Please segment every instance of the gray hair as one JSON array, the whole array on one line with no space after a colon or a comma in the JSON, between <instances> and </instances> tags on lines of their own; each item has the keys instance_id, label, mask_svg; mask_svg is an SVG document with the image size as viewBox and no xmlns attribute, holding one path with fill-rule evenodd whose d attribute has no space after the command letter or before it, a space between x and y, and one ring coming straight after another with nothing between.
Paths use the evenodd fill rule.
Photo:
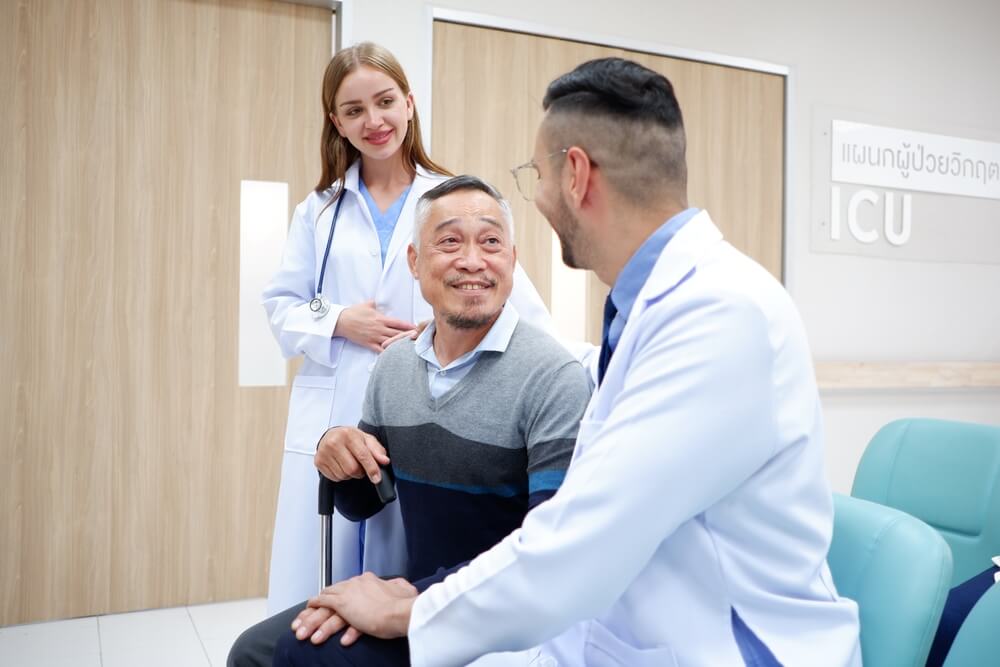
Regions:
<instances>
[{"instance_id":1,"label":"gray hair","mask_svg":"<svg viewBox=\"0 0 1000 667\"><path fill-rule=\"evenodd\" d=\"M482 179L469 175L460 175L447 179L422 195L416 205L412 241L413 246L419 251L421 229L429 216L433 202L452 193L462 191L477 191L484 192L497 202L501 210L504 223L508 232L511 244L514 244L514 229L512 211L510 204L497 189Z\"/></svg>"}]
</instances>

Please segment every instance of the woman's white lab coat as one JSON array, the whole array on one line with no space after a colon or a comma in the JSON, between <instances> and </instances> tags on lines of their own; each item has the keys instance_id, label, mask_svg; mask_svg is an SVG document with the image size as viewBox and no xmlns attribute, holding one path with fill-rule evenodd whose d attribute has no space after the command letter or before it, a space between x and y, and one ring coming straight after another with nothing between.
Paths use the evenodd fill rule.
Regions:
<instances>
[{"instance_id":1,"label":"woman's white lab coat","mask_svg":"<svg viewBox=\"0 0 1000 667\"><path fill-rule=\"evenodd\" d=\"M318 585L319 522L317 516L317 472L312 461L319 438L330 426L358 424L365 389L377 354L333 334L340 311L349 306L374 299L379 312L414 324L432 317L431 307L424 301L407 265L406 249L411 240L417 199L445 178L419 168L392 235L383 265L377 232L359 188L359 163L354 163L345 176L346 191L331 245L322 293L332 303L329 313L316 320L307 305L315 295L336 204L324 208L329 196L312 193L297 206L291 222L282 265L262 295L274 334L286 358L304 355L304 361L292 385L271 558L267 613L273 614L316 594ZM382 573L401 573L406 570L398 503L393 503L367 523L364 569ZM360 573L358 525L334 516L334 580L342 579ZM551 331L551 318L523 269L517 265L511 298L521 317Z\"/></svg>"}]
</instances>

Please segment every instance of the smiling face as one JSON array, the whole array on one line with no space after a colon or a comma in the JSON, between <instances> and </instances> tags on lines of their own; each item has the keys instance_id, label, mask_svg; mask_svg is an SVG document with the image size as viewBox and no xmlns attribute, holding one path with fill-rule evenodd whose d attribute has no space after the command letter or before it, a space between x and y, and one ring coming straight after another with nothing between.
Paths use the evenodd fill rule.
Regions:
<instances>
[{"instance_id":1,"label":"smiling face","mask_svg":"<svg viewBox=\"0 0 1000 667\"><path fill-rule=\"evenodd\" d=\"M490 326L499 315L511 292L516 253L503 211L498 202L484 192L476 190L459 190L443 196L432 202L420 232L418 249L411 245L408 250L409 265L412 273L419 282L422 295L434 310L436 325L440 328L443 323L458 329L478 329Z\"/></svg>"},{"instance_id":2,"label":"smiling face","mask_svg":"<svg viewBox=\"0 0 1000 667\"><path fill-rule=\"evenodd\" d=\"M340 135L344 137L366 157L379 160L391 158L397 154L405 139L414 108L412 94L404 94L394 79L381 70L363 64L344 78L334 97L334 110L331 114L331 118Z\"/></svg>"}]
</instances>

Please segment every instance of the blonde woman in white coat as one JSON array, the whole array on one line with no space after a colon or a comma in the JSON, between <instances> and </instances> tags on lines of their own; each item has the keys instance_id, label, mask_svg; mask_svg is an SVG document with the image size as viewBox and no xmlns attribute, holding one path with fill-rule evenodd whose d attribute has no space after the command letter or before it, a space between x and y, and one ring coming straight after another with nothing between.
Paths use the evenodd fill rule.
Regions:
<instances>
[{"instance_id":1,"label":"blonde woman in white coat","mask_svg":"<svg viewBox=\"0 0 1000 667\"><path fill-rule=\"evenodd\" d=\"M262 296L275 335L286 358L305 356L291 393L270 566L268 612L270 616L317 593L318 581L317 473L313 461L317 441L331 425L357 425L370 372L383 343L433 316L408 269L405 250L412 235L414 207L420 196L450 174L430 159L422 145L417 113L405 74L393 55L376 44L362 43L338 52L327 67L323 83L322 177L314 190L295 210L281 267ZM334 580L358 575L362 569L384 574L406 571L398 503L393 503L362 526L334 516ZM511 300L523 318L552 331L550 316L523 270L518 266Z\"/></svg>"}]
</instances>

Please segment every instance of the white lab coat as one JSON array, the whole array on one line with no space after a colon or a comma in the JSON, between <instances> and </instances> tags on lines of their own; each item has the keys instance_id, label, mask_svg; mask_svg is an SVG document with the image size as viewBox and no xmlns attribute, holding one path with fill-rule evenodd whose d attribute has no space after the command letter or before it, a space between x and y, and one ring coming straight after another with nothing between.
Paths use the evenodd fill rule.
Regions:
<instances>
[{"instance_id":1,"label":"white lab coat","mask_svg":"<svg viewBox=\"0 0 1000 667\"><path fill-rule=\"evenodd\" d=\"M406 249L412 238L415 206L418 198L445 178L419 168L392 235L383 266L377 232L359 188L359 163L353 164L345 174L346 189L327 264L323 293L332 304L329 314L316 320L307 305L314 298L336 203L324 209L328 197L312 193L295 208L281 267L263 293L263 303L282 351L287 358L304 354L304 361L292 385L270 567L268 614L273 614L317 594L319 581L319 523L317 513L317 472L312 461L319 438L331 425L358 425L363 396L377 354L332 334L341 310L353 304L373 300L381 313L414 323L432 318L432 310L423 297L407 266ZM393 503L367 523L364 568L382 574L405 573L406 560L398 503ZM358 526L336 515L334 519L334 580L360 574ZM551 317L523 269L517 265L511 298L521 317L551 332Z\"/></svg>"},{"instance_id":2,"label":"white lab coat","mask_svg":"<svg viewBox=\"0 0 1000 667\"><path fill-rule=\"evenodd\" d=\"M854 602L838 597L825 560L832 532L832 497L824 473L820 404L804 330L789 296L769 274L725 242L705 211L686 224L665 248L634 305L604 379L587 408L567 477L555 496L528 514L521 528L466 567L424 592L414 604L409 629L410 660L415 667L464 665L485 651L531 649L509 663L544 666L645 667L744 665L731 625L733 610L783 665L860 665L858 613Z\"/></svg>"}]
</instances>

